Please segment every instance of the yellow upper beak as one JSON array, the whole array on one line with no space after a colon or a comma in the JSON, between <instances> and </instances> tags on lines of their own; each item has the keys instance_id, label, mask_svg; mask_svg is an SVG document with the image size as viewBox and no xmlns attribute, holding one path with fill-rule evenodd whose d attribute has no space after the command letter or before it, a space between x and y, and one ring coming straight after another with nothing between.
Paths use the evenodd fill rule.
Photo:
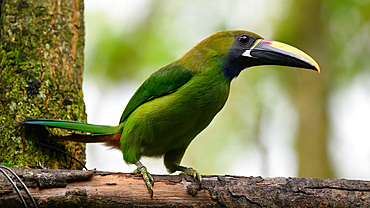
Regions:
<instances>
[{"instance_id":1,"label":"yellow upper beak","mask_svg":"<svg viewBox=\"0 0 370 208\"><path fill-rule=\"evenodd\" d=\"M261 59L266 61L266 64L280 65L311 69L318 71L320 74L320 68L316 61L308 55L302 51L294 47L287 44L275 41L268 40L258 39L251 48L245 51L242 55L245 56Z\"/></svg>"}]
</instances>

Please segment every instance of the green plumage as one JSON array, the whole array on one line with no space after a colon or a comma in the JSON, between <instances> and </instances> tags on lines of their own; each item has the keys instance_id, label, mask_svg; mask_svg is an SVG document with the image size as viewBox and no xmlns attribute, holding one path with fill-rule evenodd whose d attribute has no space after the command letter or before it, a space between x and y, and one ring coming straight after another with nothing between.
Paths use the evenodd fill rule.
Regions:
<instances>
[{"instance_id":1,"label":"green plumage","mask_svg":"<svg viewBox=\"0 0 370 208\"><path fill-rule=\"evenodd\" d=\"M169 172L182 171L186 174L191 175L200 180L200 176L194 169L179 166L186 149L191 142L203 129L207 127L218 112L222 109L228 98L231 80L237 76L245 68L258 65L271 64L290 66L319 70L317 63L311 58L299 50L285 44L272 41L265 41L259 36L250 32L238 30L239 31L225 31L217 33L199 43L176 61L160 69L151 75L138 89L130 100L121 117L119 125L115 127L86 124L75 122L50 119L41 119L27 120L20 123L43 125L71 129L105 135L101 137L96 136L91 141L101 141L122 150L124 161L130 164L134 164L138 166L137 172L141 172L151 194L153 180L145 167L139 161L142 156L164 156L164 164ZM84 136L84 141L88 143L88 136ZM69 139L74 140L75 136Z\"/></svg>"},{"instance_id":2,"label":"green plumage","mask_svg":"<svg viewBox=\"0 0 370 208\"><path fill-rule=\"evenodd\" d=\"M193 75L192 71L187 69L180 65L170 65L163 68L152 74L139 88L134 95L130 100L121 117L120 122L121 123L126 119L128 115L134 111L137 107L144 103L162 96L172 93L184 84L190 80Z\"/></svg>"},{"instance_id":3,"label":"green plumage","mask_svg":"<svg viewBox=\"0 0 370 208\"><path fill-rule=\"evenodd\" d=\"M97 125L81 123L81 122L70 121L55 119L44 119L38 118L40 119L30 119L23 121L19 122L21 123L39 125L45 125L45 126L61 128L66 129L71 129L79 131L94 133L99 134L114 134L118 133L118 128L114 126Z\"/></svg>"}]
</instances>

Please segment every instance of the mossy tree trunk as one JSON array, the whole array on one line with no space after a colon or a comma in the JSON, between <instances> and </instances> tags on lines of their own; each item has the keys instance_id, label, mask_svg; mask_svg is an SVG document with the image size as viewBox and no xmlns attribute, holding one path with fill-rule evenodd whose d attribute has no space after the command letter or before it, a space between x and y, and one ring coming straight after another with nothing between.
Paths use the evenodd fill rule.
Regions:
<instances>
[{"instance_id":1,"label":"mossy tree trunk","mask_svg":"<svg viewBox=\"0 0 370 208\"><path fill-rule=\"evenodd\" d=\"M72 161L65 155L47 147L40 145L40 143L45 143L62 150L81 160L85 160L85 145L73 143L58 143L47 137L51 134L65 134L65 131L57 130L49 132L44 128L27 128L17 123L18 120L28 118L52 118L81 121L86 121L85 106L83 101L82 86L82 79L84 55L84 24L83 17L84 5L82 0L72 0L68 1L56 0L20 1L14 0L0 0L0 63L0 163L10 166L27 167L68 168L77 169L82 167Z\"/></svg>"}]
</instances>

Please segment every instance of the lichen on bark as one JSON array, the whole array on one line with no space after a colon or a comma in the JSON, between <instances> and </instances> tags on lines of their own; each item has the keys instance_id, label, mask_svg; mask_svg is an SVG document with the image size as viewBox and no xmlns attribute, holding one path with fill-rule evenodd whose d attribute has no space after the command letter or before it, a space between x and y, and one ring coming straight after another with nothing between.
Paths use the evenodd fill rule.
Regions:
<instances>
[{"instance_id":1,"label":"lichen on bark","mask_svg":"<svg viewBox=\"0 0 370 208\"><path fill-rule=\"evenodd\" d=\"M84 28L83 13L84 9L83 2L78 0L68 1L57 0L51 1L27 1L5 0L0 2L0 113L0 163L10 166L23 167L35 167L39 166L51 168L68 168L77 169L81 167L62 154L39 144L45 143L65 151L81 160L85 160L85 146L81 144L72 142L66 143L57 143L49 138L49 134L66 134L66 130L47 130L43 127L37 128L26 128L17 123L20 119L31 118L54 118L86 122L85 106L83 101L82 84L82 79L84 55Z\"/></svg>"}]
</instances>

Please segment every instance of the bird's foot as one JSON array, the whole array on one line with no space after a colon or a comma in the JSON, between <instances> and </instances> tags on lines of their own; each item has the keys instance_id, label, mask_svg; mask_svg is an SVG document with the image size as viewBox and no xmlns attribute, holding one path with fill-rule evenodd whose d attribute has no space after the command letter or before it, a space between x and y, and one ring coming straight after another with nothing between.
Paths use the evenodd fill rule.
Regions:
<instances>
[{"instance_id":1,"label":"bird's foot","mask_svg":"<svg viewBox=\"0 0 370 208\"><path fill-rule=\"evenodd\" d=\"M179 174L182 175L187 175L192 176L195 180L199 181L200 184L201 182L201 176L197 171L190 167L183 167L179 166L181 167L181 171L183 171Z\"/></svg>"},{"instance_id":2,"label":"bird's foot","mask_svg":"<svg viewBox=\"0 0 370 208\"><path fill-rule=\"evenodd\" d=\"M154 182L153 178L149 172L148 172L146 167L140 162L137 162L136 165L137 165L137 169L133 172L135 173L139 173L141 174L143 179L145 182L149 192L151 199L153 196L153 190Z\"/></svg>"}]
</instances>

